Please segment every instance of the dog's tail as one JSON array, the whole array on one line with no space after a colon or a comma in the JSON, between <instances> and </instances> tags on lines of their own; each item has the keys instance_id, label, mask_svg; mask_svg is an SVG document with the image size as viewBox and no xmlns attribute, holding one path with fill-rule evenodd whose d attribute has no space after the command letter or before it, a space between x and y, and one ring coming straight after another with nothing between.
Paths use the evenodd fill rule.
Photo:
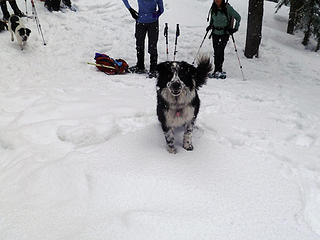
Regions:
<instances>
[{"instance_id":1,"label":"dog's tail","mask_svg":"<svg viewBox=\"0 0 320 240\"><path fill-rule=\"evenodd\" d=\"M205 84L208 77L208 73L211 71L212 71L212 65L210 59L210 57L206 56L202 56L198 59L197 63L198 63L197 69L196 80L196 88L198 89L204 85Z\"/></svg>"}]
</instances>

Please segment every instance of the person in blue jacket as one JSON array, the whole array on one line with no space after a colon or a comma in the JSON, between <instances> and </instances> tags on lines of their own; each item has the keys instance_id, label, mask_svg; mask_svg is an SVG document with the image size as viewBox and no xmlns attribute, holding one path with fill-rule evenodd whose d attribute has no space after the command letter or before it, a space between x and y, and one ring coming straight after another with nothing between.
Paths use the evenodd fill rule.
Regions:
<instances>
[{"instance_id":1,"label":"person in blue jacket","mask_svg":"<svg viewBox=\"0 0 320 240\"><path fill-rule=\"evenodd\" d=\"M123 0L123 2L133 17L136 21L136 29L135 33L136 41L137 59L137 63L135 67L130 68L132 72L139 73L146 73L144 61L145 49L145 38L148 33L148 52L150 55L150 76L155 76L156 69L158 58L157 46L159 34L159 24L158 20L160 16L164 11L163 2L162 0L138 0L139 11L137 12L132 8L127 0Z\"/></svg>"}]
</instances>

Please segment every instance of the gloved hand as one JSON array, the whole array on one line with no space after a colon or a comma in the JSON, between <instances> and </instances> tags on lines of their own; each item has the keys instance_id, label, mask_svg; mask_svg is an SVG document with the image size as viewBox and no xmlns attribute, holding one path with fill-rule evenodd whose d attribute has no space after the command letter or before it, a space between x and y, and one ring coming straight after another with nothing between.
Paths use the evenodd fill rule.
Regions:
<instances>
[{"instance_id":1,"label":"gloved hand","mask_svg":"<svg viewBox=\"0 0 320 240\"><path fill-rule=\"evenodd\" d=\"M134 19L137 20L138 18L139 17L137 12L132 8L130 8L129 11Z\"/></svg>"},{"instance_id":2,"label":"gloved hand","mask_svg":"<svg viewBox=\"0 0 320 240\"><path fill-rule=\"evenodd\" d=\"M232 28L233 29L228 29L229 34L231 35L238 31L238 29Z\"/></svg>"},{"instance_id":3,"label":"gloved hand","mask_svg":"<svg viewBox=\"0 0 320 240\"><path fill-rule=\"evenodd\" d=\"M207 32L213 29L213 26L211 25L209 25L206 29Z\"/></svg>"}]
</instances>

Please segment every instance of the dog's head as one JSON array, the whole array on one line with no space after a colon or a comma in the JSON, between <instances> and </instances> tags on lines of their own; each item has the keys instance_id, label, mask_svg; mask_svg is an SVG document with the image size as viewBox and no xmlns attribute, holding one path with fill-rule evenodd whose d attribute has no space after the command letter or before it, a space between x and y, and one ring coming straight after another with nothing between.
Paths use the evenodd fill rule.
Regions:
<instances>
[{"instance_id":1,"label":"dog's head","mask_svg":"<svg viewBox=\"0 0 320 240\"><path fill-rule=\"evenodd\" d=\"M20 28L18 31L19 34L22 39L23 42L26 42L27 41L29 36L30 36L31 30L27 28Z\"/></svg>"},{"instance_id":2,"label":"dog's head","mask_svg":"<svg viewBox=\"0 0 320 240\"><path fill-rule=\"evenodd\" d=\"M212 70L212 66L210 62L210 57L202 57L198 62L198 66L197 68L192 65L185 62L169 62L169 61L158 64L157 68L158 76L157 87L161 89L167 88L173 96L180 96L182 92L186 89L191 92L195 89L197 90L206 83L208 73Z\"/></svg>"}]
</instances>

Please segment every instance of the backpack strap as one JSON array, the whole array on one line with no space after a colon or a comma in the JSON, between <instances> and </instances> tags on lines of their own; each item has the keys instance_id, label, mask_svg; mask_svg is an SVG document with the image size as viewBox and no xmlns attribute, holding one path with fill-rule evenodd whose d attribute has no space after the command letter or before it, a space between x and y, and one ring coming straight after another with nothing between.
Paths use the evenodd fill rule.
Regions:
<instances>
[{"instance_id":1,"label":"backpack strap","mask_svg":"<svg viewBox=\"0 0 320 240\"><path fill-rule=\"evenodd\" d=\"M230 1L227 0L225 4L227 5L225 5L226 7L226 12L223 11L225 14L228 20L228 25L230 25L231 21L231 17L229 15L227 10L227 6L231 4L227 3ZM214 3L213 1L213 4L212 4L210 9L208 13L207 22L209 22L210 18L210 17L212 13Z\"/></svg>"},{"instance_id":2,"label":"backpack strap","mask_svg":"<svg viewBox=\"0 0 320 240\"><path fill-rule=\"evenodd\" d=\"M208 13L207 22L209 22L211 14L212 14L213 5L214 3L211 5L211 7Z\"/></svg>"}]
</instances>

